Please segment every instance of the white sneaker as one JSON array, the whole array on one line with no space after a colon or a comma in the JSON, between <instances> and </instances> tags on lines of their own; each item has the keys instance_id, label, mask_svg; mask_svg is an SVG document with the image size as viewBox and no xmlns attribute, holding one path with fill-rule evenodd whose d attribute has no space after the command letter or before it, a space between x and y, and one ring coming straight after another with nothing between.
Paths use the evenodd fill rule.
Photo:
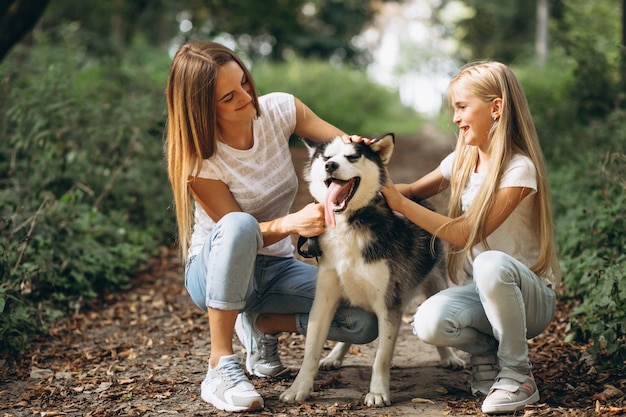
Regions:
<instances>
[{"instance_id":1,"label":"white sneaker","mask_svg":"<svg viewBox=\"0 0 626 417\"><path fill-rule=\"evenodd\" d=\"M246 368L249 374L261 377L272 377L277 375L286 369L280 359L278 352L278 335L273 335L263 334L257 329L255 324L258 315L249 313L240 313L237 317L235 328L236 333L246 351Z\"/></svg>"},{"instance_id":2,"label":"white sneaker","mask_svg":"<svg viewBox=\"0 0 626 417\"><path fill-rule=\"evenodd\" d=\"M540 398L532 373L528 375L522 374L504 366L501 371L497 376L496 380L489 394L483 402L482 407L483 413L490 414L510 414L523 409L527 405L534 404L538 402Z\"/></svg>"},{"instance_id":3,"label":"white sneaker","mask_svg":"<svg viewBox=\"0 0 626 417\"><path fill-rule=\"evenodd\" d=\"M241 368L241 360L235 355L227 355L220 358L217 366L213 369L209 366L206 377L201 385L201 395L202 399L219 409L231 412L237 412L263 409L264 405L263 398L258 394L254 387L250 382Z\"/></svg>"},{"instance_id":4,"label":"white sneaker","mask_svg":"<svg viewBox=\"0 0 626 417\"><path fill-rule=\"evenodd\" d=\"M471 390L473 395L477 395L479 393L485 395L489 394L491 388L495 381L497 376L500 371L498 358L495 352L491 352L483 355L472 355L470 359L471 373L472 377L470 383Z\"/></svg>"}]
</instances>

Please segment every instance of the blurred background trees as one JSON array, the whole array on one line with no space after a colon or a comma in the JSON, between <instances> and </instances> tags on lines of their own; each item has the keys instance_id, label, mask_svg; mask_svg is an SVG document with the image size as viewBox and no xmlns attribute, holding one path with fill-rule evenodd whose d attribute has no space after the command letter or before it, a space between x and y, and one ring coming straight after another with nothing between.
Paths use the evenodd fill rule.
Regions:
<instances>
[{"instance_id":1,"label":"blurred background trees","mask_svg":"<svg viewBox=\"0 0 626 417\"><path fill-rule=\"evenodd\" d=\"M279 0L271 2L252 0L91 0L0 0L0 352L21 352L33 335L42 334L57 318L84 308L107 293L127 288L132 277L148 263L161 247L174 245L175 225L162 151L165 110L163 92L171 56L183 42L193 38L214 39L235 49L251 67L260 92L279 90L293 92L325 118L352 133L371 134L389 131L416 137L425 122L438 127L451 137L455 134L443 97L448 79L466 61L494 58L512 66L527 92L549 167L565 282L561 297L576 307L570 318L569 340L592 341L591 353L597 358L610 354L617 366L624 366L626 314L623 308L626 292L624 274L626 237L625 214L626 75L624 21L625 0L541 0L520 2L513 0Z\"/></svg>"}]
</instances>

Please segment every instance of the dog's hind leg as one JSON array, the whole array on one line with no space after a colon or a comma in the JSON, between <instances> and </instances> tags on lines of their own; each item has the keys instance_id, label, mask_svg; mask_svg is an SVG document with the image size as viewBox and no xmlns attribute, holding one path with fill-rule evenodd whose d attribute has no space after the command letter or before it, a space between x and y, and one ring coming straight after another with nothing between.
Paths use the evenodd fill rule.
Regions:
<instances>
[{"instance_id":1,"label":"dog's hind leg","mask_svg":"<svg viewBox=\"0 0 626 417\"><path fill-rule=\"evenodd\" d=\"M304 359L299 372L291 387L280 395L280 400L289 403L301 402L307 399L313 390L314 379L317 374L324 342L327 338L332 319L341 301L341 290L338 278L334 270L324 269L320 266L318 273L316 292L310 313L306 335Z\"/></svg>"},{"instance_id":2,"label":"dog's hind leg","mask_svg":"<svg viewBox=\"0 0 626 417\"><path fill-rule=\"evenodd\" d=\"M465 366L465 362L455 354L452 348L448 347L437 346L437 350L440 358L439 363L441 367L452 369L463 369Z\"/></svg>"},{"instance_id":3,"label":"dog's hind leg","mask_svg":"<svg viewBox=\"0 0 626 417\"><path fill-rule=\"evenodd\" d=\"M351 344L343 342L338 342L327 356L323 358L320 362L319 368L323 370L330 370L337 369L341 368L345 356L349 351Z\"/></svg>"},{"instance_id":4,"label":"dog's hind leg","mask_svg":"<svg viewBox=\"0 0 626 417\"><path fill-rule=\"evenodd\" d=\"M439 260L425 278L421 285L421 293L427 298L449 287L445 267L444 260Z\"/></svg>"}]
</instances>

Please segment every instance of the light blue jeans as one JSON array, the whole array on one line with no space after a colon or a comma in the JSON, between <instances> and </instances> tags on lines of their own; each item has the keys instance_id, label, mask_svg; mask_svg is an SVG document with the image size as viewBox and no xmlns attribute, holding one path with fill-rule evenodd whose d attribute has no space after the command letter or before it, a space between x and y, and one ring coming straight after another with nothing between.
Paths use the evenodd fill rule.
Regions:
<instances>
[{"instance_id":1,"label":"light blue jeans","mask_svg":"<svg viewBox=\"0 0 626 417\"><path fill-rule=\"evenodd\" d=\"M533 338L544 331L553 318L556 306L555 292L527 267L507 254L497 251L486 251L476 257L473 266L473 282L462 286L451 287L436 294L425 301L418 309L414 317L413 326L414 333L423 341L438 346L451 346L474 355L480 355L496 351L501 367L509 367L526 375L532 367L528 355L527 339Z\"/></svg>"},{"instance_id":2,"label":"light blue jeans","mask_svg":"<svg viewBox=\"0 0 626 417\"><path fill-rule=\"evenodd\" d=\"M225 310L238 310L255 313L295 314L298 333L306 334L310 309L312 305L315 292L317 268L290 257L278 257L258 255L257 252L264 244L258 223L253 216L242 212L232 212L222 217L215 227L200 253L190 259L186 267L185 284L192 299L197 306L206 311L208 307ZM342 303L337 311L328 334L330 340L359 344L368 343L376 339L378 331L375 314Z\"/></svg>"}]
</instances>

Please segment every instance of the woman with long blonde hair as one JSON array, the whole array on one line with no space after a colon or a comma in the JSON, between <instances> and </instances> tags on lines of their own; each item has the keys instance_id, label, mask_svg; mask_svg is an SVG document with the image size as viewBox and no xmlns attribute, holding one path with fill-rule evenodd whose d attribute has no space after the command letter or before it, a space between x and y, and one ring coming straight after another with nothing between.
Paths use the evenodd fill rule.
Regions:
<instances>
[{"instance_id":1,"label":"woman with long blonde hair","mask_svg":"<svg viewBox=\"0 0 626 417\"><path fill-rule=\"evenodd\" d=\"M472 392L486 394L481 410L486 413L511 413L539 400L539 394L531 370L527 341L545 330L555 313L555 287L560 283L560 270L555 247L550 199L544 159L526 98L519 82L509 67L499 62L480 62L465 66L449 84L449 100L454 112L453 122L460 128L456 148L435 170L413 183L395 185L390 181L383 191L390 207L449 244L448 270L451 280L462 284L442 291L424 302L414 316L413 329L418 338L433 345L455 347L471 354ZM411 201L410 197L427 198L449 188L450 203L448 216L432 212Z\"/></svg>"},{"instance_id":2,"label":"woman with long blonde hair","mask_svg":"<svg viewBox=\"0 0 626 417\"><path fill-rule=\"evenodd\" d=\"M339 135L350 140L341 130L321 119L299 100L288 93L272 93L259 96L249 71L233 51L218 43L196 40L183 45L176 54L171 65L166 88L168 114L166 146L168 171L175 202L180 246L185 263L185 285L194 303L207 312L210 329L211 349L207 374L201 386L201 397L217 408L228 411L245 411L263 408L263 400L242 370L240 362L233 350L232 339L235 331L246 351L246 368L249 374L261 377L273 376L285 370L277 351L278 333L284 331L306 333L308 314L314 298L316 268L294 259L290 235L295 234L305 237L319 236L325 229L324 206L313 202L297 212L289 213L299 184L288 147L292 133L317 141L327 141ZM368 343L377 337L376 317L371 313L344 305L339 308L329 332L329 339L354 343Z\"/></svg>"}]
</instances>

